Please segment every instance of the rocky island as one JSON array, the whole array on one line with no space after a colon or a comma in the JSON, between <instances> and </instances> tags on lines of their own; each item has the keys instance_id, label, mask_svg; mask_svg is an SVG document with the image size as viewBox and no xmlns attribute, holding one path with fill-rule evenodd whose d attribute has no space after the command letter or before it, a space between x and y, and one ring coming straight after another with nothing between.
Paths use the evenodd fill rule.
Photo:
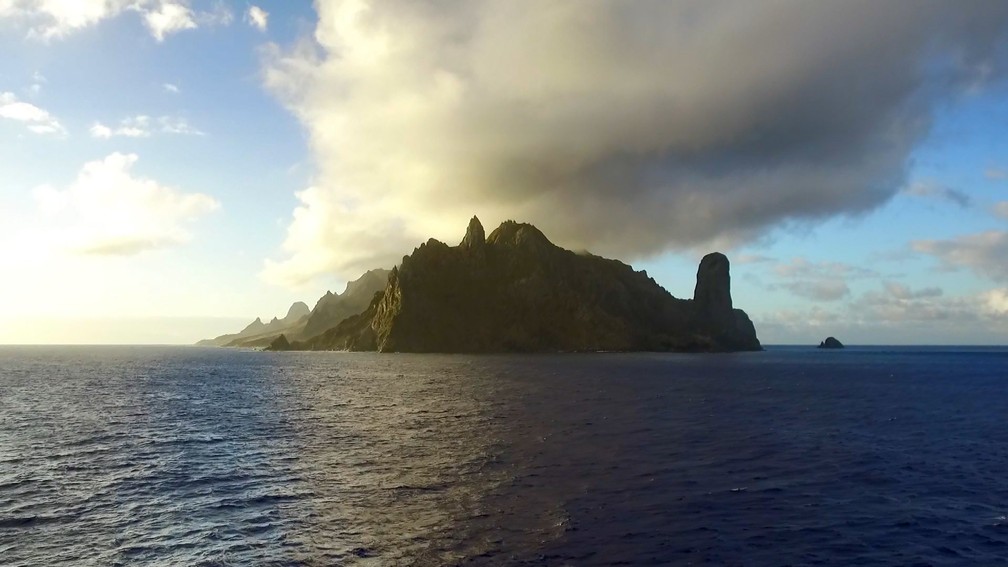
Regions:
<instances>
[{"instance_id":1,"label":"rocky island","mask_svg":"<svg viewBox=\"0 0 1008 567\"><path fill-rule=\"evenodd\" d=\"M272 349L469 353L504 352L663 351L712 352L760 350L761 346L750 318L731 303L729 260L721 253L708 254L700 263L693 300L675 298L646 274L619 261L588 254L578 254L556 246L534 226L507 220L487 237L478 219L473 217L459 246L450 246L430 238L389 273L384 289L375 294L367 308L316 336L298 342L286 336L276 337Z\"/></svg>"},{"instance_id":2,"label":"rocky island","mask_svg":"<svg viewBox=\"0 0 1008 567\"><path fill-rule=\"evenodd\" d=\"M832 336L828 336L825 340L821 342L817 348L824 349L841 349L845 347L839 340Z\"/></svg>"}]
</instances>

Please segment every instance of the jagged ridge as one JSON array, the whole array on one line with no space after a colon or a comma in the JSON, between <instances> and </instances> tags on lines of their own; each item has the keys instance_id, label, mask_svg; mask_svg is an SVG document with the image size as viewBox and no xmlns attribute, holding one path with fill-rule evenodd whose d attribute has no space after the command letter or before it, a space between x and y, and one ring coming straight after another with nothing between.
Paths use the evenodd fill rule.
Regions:
<instances>
[{"instance_id":1,"label":"jagged ridge","mask_svg":"<svg viewBox=\"0 0 1008 567\"><path fill-rule=\"evenodd\" d=\"M345 289L342 293L335 294L329 291L320 298L312 310L304 302L297 302L292 305L284 319L273 318L269 323L263 323L259 317L238 333L224 335L197 343L204 346L251 347L272 347L272 343L282 334L285 341L289 339L305 341L334 327L349 316L359 313L367 307L376 292L383 290L388 278L389 270L375 269L367 272L356 280L348 282Z\"/></svg>"},{"instance_id":2,"label":"jagged ridge","mask_svg":"<svg viewBox=\"0 0 1008 567\"><path fill-rule=\"evenodd\" d=\"M646 274L618 261L590 255L580 255L553 245L541 231L529 224L506 221L484 239L482 226L474 216L461 243L453 248L432 238L420 246L390 273L385 290L375 295L368 308L312 340L292 343L290 348L364 350L388 352L513 352L564 351L728 351L761 349L753 326L745 312L732 308L728 259L721 253L708 254L700 264L695 300L676 299Z\"/></svg>"}]
</instances>

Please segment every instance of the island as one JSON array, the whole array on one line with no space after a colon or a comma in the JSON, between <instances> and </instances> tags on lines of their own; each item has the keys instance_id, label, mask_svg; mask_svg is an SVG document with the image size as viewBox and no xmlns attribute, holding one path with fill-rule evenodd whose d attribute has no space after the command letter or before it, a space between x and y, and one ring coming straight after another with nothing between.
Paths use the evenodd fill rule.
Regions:
<instances>
[{"instance_id":1,"label":"island","mask_svg":"<svg viewBox=\"0 0 1008 567\"><path fill-rule=\"evenodd\" d=\"M817 348L824 349L843 349L844 346L839 340L832 336L828 336L825 340L821 342Z\"/></svg>"},{"instance_id":2,"label":"island","mask_svg":"<svg viewBox=\"0 0 1008 567\"><path fill-rule=\"evenodd\" d=\"M290 335L272 337L269 350L331 350L427 353L566 352L633 351L721 352L762 350L753 324L744 311L734 308L730 292L730 260L717 251L704 257L699 265L693 299L677 299L645 273L619 261L559 248L532 224L505 221L487 237L479 220L473 216L459 245L451 247L433 238L422 244L389 272L384 287L374 295L366 308L313 337L290 341Z\"/></svg>"}]
</instances>

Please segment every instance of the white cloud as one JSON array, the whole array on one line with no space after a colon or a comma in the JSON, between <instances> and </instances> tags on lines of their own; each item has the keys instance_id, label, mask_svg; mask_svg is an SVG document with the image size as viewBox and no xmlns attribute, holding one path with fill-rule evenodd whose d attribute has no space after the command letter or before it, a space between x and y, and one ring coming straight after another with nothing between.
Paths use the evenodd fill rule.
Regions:
<instances>
[{"instance_id":1,"label":"white cloud","mask_svg":"<svg viewBox=\"0 0 1008 567\"><path fill-rule=\"evenodd\" d=\"M246 21L252 26L263 32L267 31L269 13L257 6L253 5L249 7L249 8L246 14Z\"/></svg>"},{"instance_id":2,"label":"white cloud","mask_svg":"<svg viewBox=\"0 0 1008 567\"><path fill-rule=\"evenodd\" d=\"M163 41L167 35L184 30L193 29L197 27L192 10L186 6L176 2L167 1L162 3L157 8L144 13L144 20L153 37L158 41Z\"/></svg>"},{"instance_id":3,"label":"white cloud","mask_svg":"<svg viewBox=\"0 0 1008 567\"><path fill-rule=\"evenodd\" d=\"M1008 315L1008 288L999 288L984 292L981 296L984 304L988 313L995 316L1003 316Z\"/></svg>"},{"instance_id":4,"label":"white cloud","mask_svg":"<svg viewBox=\"0 0 1008 567\"><path fill-rule=\"evenodd\" d=\"M184 193L150 179L133 175L131 169L139 158L134 154L113 153L102 160L89 162L84 165L75 181L63 190L43 185L34 191L42 215L53 226L51 231L58 243L79 253L105 255L129 255L151 249L183 244L193 237L186 227L199 218L219 208L219 202L207 195L198 193Z\"/></svg>"},{"instance_id":5,"label":"white cloud","mask_svg":"<svg viewBox=\"0 0 1008 567\"><path fill-rule=\"evenodd\" d=\"M97 121L90 129L90 133L92 137L98 138L109 139L114 135L114 131L109 127L104 125Z\"/></svg>"},{"instance_id":6,"label":"white cloud","mask_svg":"<svg viewBox=\"0 0 1008 567\"><path fill-rule=\"evenodd\" d=\"M204 26L229 25L234 16L224 3L218 1L212 11L198 12L191 9L189 0L0 0L0 20L13 21L26 27L28 37L49 40L62 38L72 33L92 26L125 13L137 13L155 39L160 42L171 34Z\"/></svg>"},{"instance_id":7,"label":"white cloud","mask_svg":"<svg viewBox=\"0 0 1008 567\"><path fill-rule=\"evenodd\" d=\"M145 138L157 133L184 135L204 135L204 133L191 125L183 117L162 116L153 121L151 117L144 115L124 118L117 127L113 128L97 121L90 129L91 137L106 139L117 137Z\"/></svg>"},{"instance_id":8,"label":"white cloud","mask_svg":"<svg viewBox=\"0 0 1008 567\"><path fill-rule=\"evenodd\" d=\"M198 129L190 125L186 119L179 117L163 116L158 119L161 132L169 134L190 135L202 136L206 134Z\"/></svg>"},{"instance_id":9,"label":"white cloud","mask_svg":"<svg viewBox=\"0 0 1008 567\"><path fill-rule=\"evenodd\" d=\"M93 137L107 139L114 136L138 138L150 136L150 117L143 115L136 116L124 119L117 128L113 129L97 121L91 128L90 132Z\"/></svg>"},{"instance_id":10,"label":"white cloud","mask_svg":"<svg viewBox=\"0 0 1008 567\"><path fill-rule=\"evenodd\" d=\"M180 89L177 85L170 83L163 83L163 89L167 92L174 94L180 94Z\"/></svg>"},{"instance_id":11,"label":"white cloud","mask_svg":"<svg viewBox=\"0 0 1008 567\"><path fill-rule=\"evenodd\" d=\"M67 130L47 111L32 104L21 101L12 93L3 91L0 95L0 118L17 121L25 124L27 129L37 134L65 135Z\"/></svg>"},{"instance_id":12,"label":"white cloud","mask_svg":"<svg viewBox=\"0 0 1008 567\"><path fill-rule=\"evenodd\" d=\"M0 19L10 19L28 24L28 36L46 39L61 38L72 32L91 26L103 20L117 15L136 3L138 0L13 0L0 4Z\"/></svg>"}]
</instances>

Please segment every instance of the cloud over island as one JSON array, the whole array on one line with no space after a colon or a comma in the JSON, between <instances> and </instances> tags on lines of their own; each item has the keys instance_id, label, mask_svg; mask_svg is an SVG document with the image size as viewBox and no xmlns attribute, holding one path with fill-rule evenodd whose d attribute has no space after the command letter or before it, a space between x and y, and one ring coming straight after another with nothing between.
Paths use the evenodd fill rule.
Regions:
<instances>
[{"instance_id":1,"label":"cloud over island","mask_svg":"<svg viewBox=\"0 0 1008 567\"><path fill-rule=\"evenodd\" d=\"M319 171L312 186L302 191L288 231L284 257L267 262L265 276L271 280L297 284L329 271L351 276L373 266L388 265L431 234L451 241L473 211L490 223L512 217L534 222L561 244L631 259L685 247L740 242L781 224L863 212L883 204L904 186L908 155L927 132L936 106L1003 76L1008 4L1000 2L759 2L537 2L480 0L444 6L395 0L319 2L316 34L288 48L272 47L264 67L265 83L304 124Z\"/></svg>"}]
</instances>

